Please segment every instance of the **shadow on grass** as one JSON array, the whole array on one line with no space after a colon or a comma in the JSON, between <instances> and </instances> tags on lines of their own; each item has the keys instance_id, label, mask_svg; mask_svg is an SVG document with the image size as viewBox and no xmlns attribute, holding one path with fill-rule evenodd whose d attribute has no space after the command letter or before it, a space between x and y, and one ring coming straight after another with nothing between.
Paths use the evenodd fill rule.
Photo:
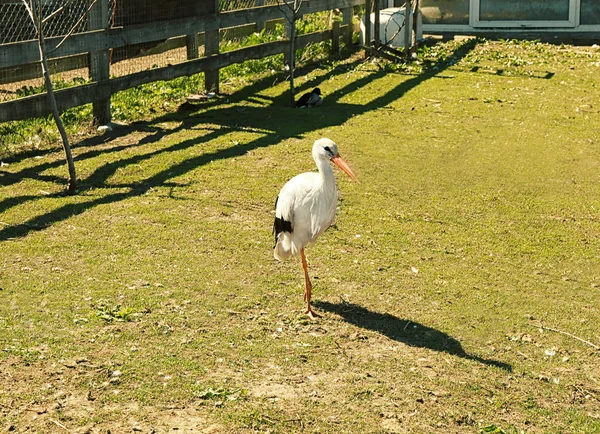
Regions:
<instances>
[{"instance_id":1,"label":"shadow on grass","mask_svg":"<svg viewBox=\"0 0 600 434\"><path fill-rule=\"evenodd\" d=\"M78 145L78 149L104 143L138 130L151 132L146 137L135 144L99 150L95 148L76 155L75 160L80 161L110 152L118 152L123 149L157 142L167 135L202 124L211 123L220 126L203 136L191 139L148 153L133 156L102 165L85 178L78 181L78 189L82 191L104 186L107 180L120 169L161 155L186 149L205 143L236 130L254 130L263 133L261 137L251 141L191 157L141 181L117 186L129 188L128 192L121 192L82 202L81 195L76 199L44 214L32 218L20 224L0 228L0 241L22 237L84 212L98 205L110 203L145 194L151 188L164 185L170 180L215 160L242 156L251 150L275 145L288 138L302 136L312 131L342 124L353 116L360 115L386 106L423 82L434 77L471 51L478 44L477 40L473 39L464 42L452 55L431 65L422 73L402 82L393 89L366 104L340 103L342 97L384 76L388 72L383 69L367 75L326 96L323 102L329 106L326 112L322 110L298 110L287 106L285 93L275 98L264 98L271 103L260 107L249 106L239 107L235 103L251 98L259 92L273 86L273 77L268 77L242 89L230 97L231 103L226 105L212 102L207 106L193 108L185 105L181 111L164 115L149 122L138 122L128 127L113 132L109 138L93 138ZM0 183L5 186L17 183L26 178L55 182L59 182L56 178L43 175L44 171L65 164L60 160L50 162L44 162L16 173L0 172ZM298 92L314 87L328 80L342 75L362 61L355 61L354 64L340 66L298 87ZM36 199L30 195L0 201L0 213L10 208ZM179 121L180 125L172 129L165 130L158 126L163 121Z\"/></svg>"},{"instance_id":2,"label":"shadow on grass","mask_svg":"<svg viewBox=\"0 0 600 434\"><path fill-rule=\"evenodd\" d=\"M497 367L512 373L512 365L492 359L487 359L465 352L460 343L454 338L440 331L413 321L399 318L389 314L374 312L357 304L345 303L333 303L317 301L313 305L322 310L336 314L342 317L346 322L362 328L377 332L391 339L409 346L425 348L475 361L485 365Z\"/></svg>"}]
</instances>

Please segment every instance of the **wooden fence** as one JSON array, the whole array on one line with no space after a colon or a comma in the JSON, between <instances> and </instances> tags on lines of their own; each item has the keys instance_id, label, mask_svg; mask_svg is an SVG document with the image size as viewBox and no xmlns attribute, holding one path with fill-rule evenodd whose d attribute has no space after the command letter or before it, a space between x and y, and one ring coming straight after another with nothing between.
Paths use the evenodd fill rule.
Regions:
<instances>
[{"instance_id":1,"label":"wooden fence","mask_svg":"<svg viewBox=\"0 0 600 434\"><path fill-rule=\"evenodd\" d=\"M92 30L71 35L59 46L62 37L46 38L46 48L54 58L89 55L90 75L92 82L55 91L59 111L86 104L93 103L94 115L101 124L110 121L110 96L117 92L155 81L167 80L204 72L206 90L218 90L218 70L232 64L288 52L289 40L281 40L247 47L219 54L219 31L252 24L262 26L264 22L283 18L286 7L275 6L257 7L196 17L126 27ZM187 43L188 60L181 63L147 70L115 78L110 78L109 50L130 45L164 40L185 36ZM334 48L338 46L340 36L351 39L353 6L364 4L365 0L304 0L300 11L301 15L338 9L343 13L342 26L335 22L332 30L297 36L296 43L297 48L330 39ZM47 93L42 93L0 103L0 122L46 116L51 113ZM11 68L21 68L39 62L39 49L35 40L0 45L0 70ZM198 58L198 35L203 35L204 43L204 57ZM109 0L100 0L95 13L103 14Z\"/></svg>"}]
</instances>

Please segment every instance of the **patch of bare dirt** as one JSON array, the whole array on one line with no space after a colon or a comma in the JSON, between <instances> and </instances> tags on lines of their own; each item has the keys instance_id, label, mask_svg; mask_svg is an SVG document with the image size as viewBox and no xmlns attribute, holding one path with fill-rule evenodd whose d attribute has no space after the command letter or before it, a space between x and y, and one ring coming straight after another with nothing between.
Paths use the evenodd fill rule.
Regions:
<instances>
[{"instance_id":1,"label":"patch of bare dirt","mask_svg":"<svg viewBox=\"0 0 600 434\"><path fill-rule=\"evenodd\" d=\"M135 433L201 433L212 434L225 432L222 426L210 420L203 409L194 407L162 408L142 406L136 402L125 402L107 405L100 395L115 392L119 382L119 373L118 366L96 366L85 358L55 362L44 362L26 363L18 357L11 357L0 365L0 390L4 391L0 398L0 432L18 433L54 433L67 432L79 434ZM82 389L81 384L84 380L88 385L88 390Z\"/></svg>"},{"instance_id":2,"label":"patch of bare dirt","mask_svg":"<svg viewBox=\"0 0 600 434\"><path fill-rule=\"evenodd\" d=\"M264 384L258 385L254 387L249 391L250 395L255 396L260 398L277 399L286 399L284 400L294 399L298 398L299 394L295 387L289 385L278 383L270 383L268 384Z\"/></svg>"}]
</instances>

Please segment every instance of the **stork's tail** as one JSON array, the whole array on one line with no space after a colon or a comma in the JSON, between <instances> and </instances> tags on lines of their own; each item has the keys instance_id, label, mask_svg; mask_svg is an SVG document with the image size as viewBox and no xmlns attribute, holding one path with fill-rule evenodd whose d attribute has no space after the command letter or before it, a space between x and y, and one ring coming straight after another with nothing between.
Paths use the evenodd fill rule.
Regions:
<instances>
[{"instance_id":1,"label":"stork's tail","mask_svg":"<svg viewBox=\"0 0 600 434\"><path fill-rule=\"evenodd\" d=\"M277 206L279 199L279 195L275 201L276 215L273 227L273 233L275 237L274 255L275 259L282 261L297 253L297 249L292 240L292 233L293 229L290 221L284 219L277 210Z\"/></svg>"},{"instance_id":2,"label":"stork's tail","mask_svg":"<svg viewBox=\"0 0 600 434\"><path fill-rule=\"evenodd\" d=\"M285 260L297 253L298 248L293 244L291 234L286 232L282 232L278 234L276 242L274 249L274 258L280 261Z\"/></svg>"}]
</instances>

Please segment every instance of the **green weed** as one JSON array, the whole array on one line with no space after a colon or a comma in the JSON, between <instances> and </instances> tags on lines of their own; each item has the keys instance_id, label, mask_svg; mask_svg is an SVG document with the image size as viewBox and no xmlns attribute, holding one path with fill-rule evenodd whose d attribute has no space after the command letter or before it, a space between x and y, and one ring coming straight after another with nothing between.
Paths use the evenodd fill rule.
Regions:
<instances>
[{"instance_id":1,"label":"green weed","mask_svg":"<svg viewBox=\"0 0 600 434\"><path fill-rule=\"evenodd\" d=\"M96 306L96 316L106 322L127 322L132 320L134 312L132 308L125 308L118 304L112 307L102 304Z\"/></svg>"}]
</instances>

